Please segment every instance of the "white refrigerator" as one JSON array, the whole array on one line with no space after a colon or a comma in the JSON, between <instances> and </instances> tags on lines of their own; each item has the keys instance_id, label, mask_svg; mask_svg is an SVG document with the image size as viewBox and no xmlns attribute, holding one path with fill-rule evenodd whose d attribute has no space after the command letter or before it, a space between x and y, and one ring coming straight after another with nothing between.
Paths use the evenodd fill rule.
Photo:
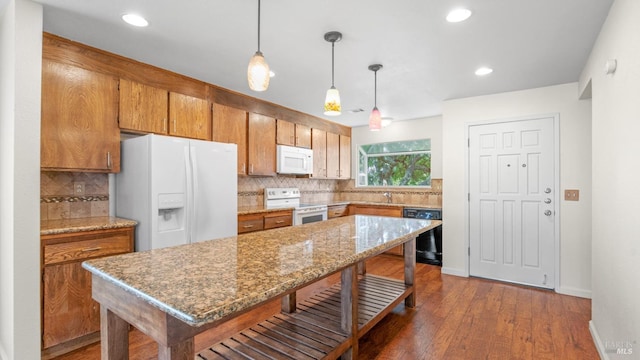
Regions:
<instances>
[{"instance_id":1,"label":"white refrigerator","mask_svg":"<svg viewBox=\"0 0 640 360\"><path fill-rule=\"evenodd\" d=\"M185 244L237 235L237 145L157 135L154 134L123 140L121 144L121 172L116 175L116 216L138 221L135 234L135 251L141 251Z\"/></svg>"}]
</instances>

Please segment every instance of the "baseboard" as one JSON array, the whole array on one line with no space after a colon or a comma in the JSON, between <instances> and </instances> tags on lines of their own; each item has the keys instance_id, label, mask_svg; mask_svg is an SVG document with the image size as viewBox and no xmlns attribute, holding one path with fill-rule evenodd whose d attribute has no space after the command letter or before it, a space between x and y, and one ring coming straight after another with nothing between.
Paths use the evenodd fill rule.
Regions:
<instances>
[{"instance_id":1,"label":"baseboard","mask_svg":"<svg viewBox=\"0 0 640 360\"><path fill-rule=\"evenodd\" d=\"M446 274L455 276L464 277L469 277L469 274L468 274L462 269L446 267L442 267L441 272L442 274Z\"/></svg>"},{"instance_id":2,"label":"baseboard","mask_svg":"<svg viewBox=\"0 0 640 360\"><path fill-rule=\"evenodd\" d=\"M609 357L605 350L606 350L605 347L600 338L594 323L593 324L593 320L589 321L589 329L593 339L595 345L599 355L602 360L609 360Z\"/></svg>"},{"instance_id":3,"label":"baseboard","mask_svg":"<svg viewBox=\"0 0 640 360\"><path fill-rule=\"evenodd\" d=\"M592 294L590 290L587 290L569 287L561 286L560 286L555 289L556 293L567 295L579 297L584 298L591 299Z\"/></svg>"}]
</instances>

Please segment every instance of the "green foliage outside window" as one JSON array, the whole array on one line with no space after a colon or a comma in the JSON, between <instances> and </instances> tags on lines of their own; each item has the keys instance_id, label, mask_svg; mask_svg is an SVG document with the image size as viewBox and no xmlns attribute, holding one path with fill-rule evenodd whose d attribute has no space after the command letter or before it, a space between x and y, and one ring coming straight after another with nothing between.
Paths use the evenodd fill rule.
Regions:
<instances>
[{"instance_id":1,"label":"green foliage outside window","mask_svg":"<svg viewBox=\"0 0 640 360\"><path fill-rule=\"evenodd\" d=\"M429 187L431 183L431 162L430 139L415 140L363 145L359 147L358 172L358 186L369 186L373 187L384 186L407 187Z\"/></svg>"}]
</instances>

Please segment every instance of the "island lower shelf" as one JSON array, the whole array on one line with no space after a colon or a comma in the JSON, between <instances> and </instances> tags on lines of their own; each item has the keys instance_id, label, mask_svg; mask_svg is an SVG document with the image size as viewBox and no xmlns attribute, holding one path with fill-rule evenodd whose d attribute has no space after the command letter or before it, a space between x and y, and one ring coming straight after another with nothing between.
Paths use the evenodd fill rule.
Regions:
<instances>
[{"instance_id":1,"label":"island lower shelf","mask_svg":"<svg viewBox=\"0 0 640 360\"><path fill-rule=\"evenodd\" d=\"M212 360L219 359L335 359L351 347L355 341L367 332L414 291L413 286L406 285L403 281L374 275L366 275L358 278L358 332L355 338L342 330L341 323L341 308L340 283L336 284L298 303L296 311L292 313L279 313L224 340L211 346L196 355L196 359Z\"/></svg>"}]
</instances>

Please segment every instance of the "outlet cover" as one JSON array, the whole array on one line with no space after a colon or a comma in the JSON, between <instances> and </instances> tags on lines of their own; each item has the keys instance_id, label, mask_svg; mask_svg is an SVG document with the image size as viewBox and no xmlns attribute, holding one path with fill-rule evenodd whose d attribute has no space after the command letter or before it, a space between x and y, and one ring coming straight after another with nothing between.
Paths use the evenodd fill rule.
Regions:
<instances>
[{"instance_id":1,"label":"outlet cover","mask_svg":"<svg viewBox=\"0 0 640 360\"><path fill-rule=\"evenodd\" d=\"M566 189L564 193L564 197L565 201L579 201L579 190L572 190Z\"/></svg>"},{"instance_id":2,"label":"outlet cover","mask_svg":"<svg viewBox=\"0 0 640 360\"><path fill-rule=\"evenodd\" d=\"M73 186L74 190L73 191L75 196L85 195L85 183L83 182L74 182Z\"/></svg>"}]
</instances>

